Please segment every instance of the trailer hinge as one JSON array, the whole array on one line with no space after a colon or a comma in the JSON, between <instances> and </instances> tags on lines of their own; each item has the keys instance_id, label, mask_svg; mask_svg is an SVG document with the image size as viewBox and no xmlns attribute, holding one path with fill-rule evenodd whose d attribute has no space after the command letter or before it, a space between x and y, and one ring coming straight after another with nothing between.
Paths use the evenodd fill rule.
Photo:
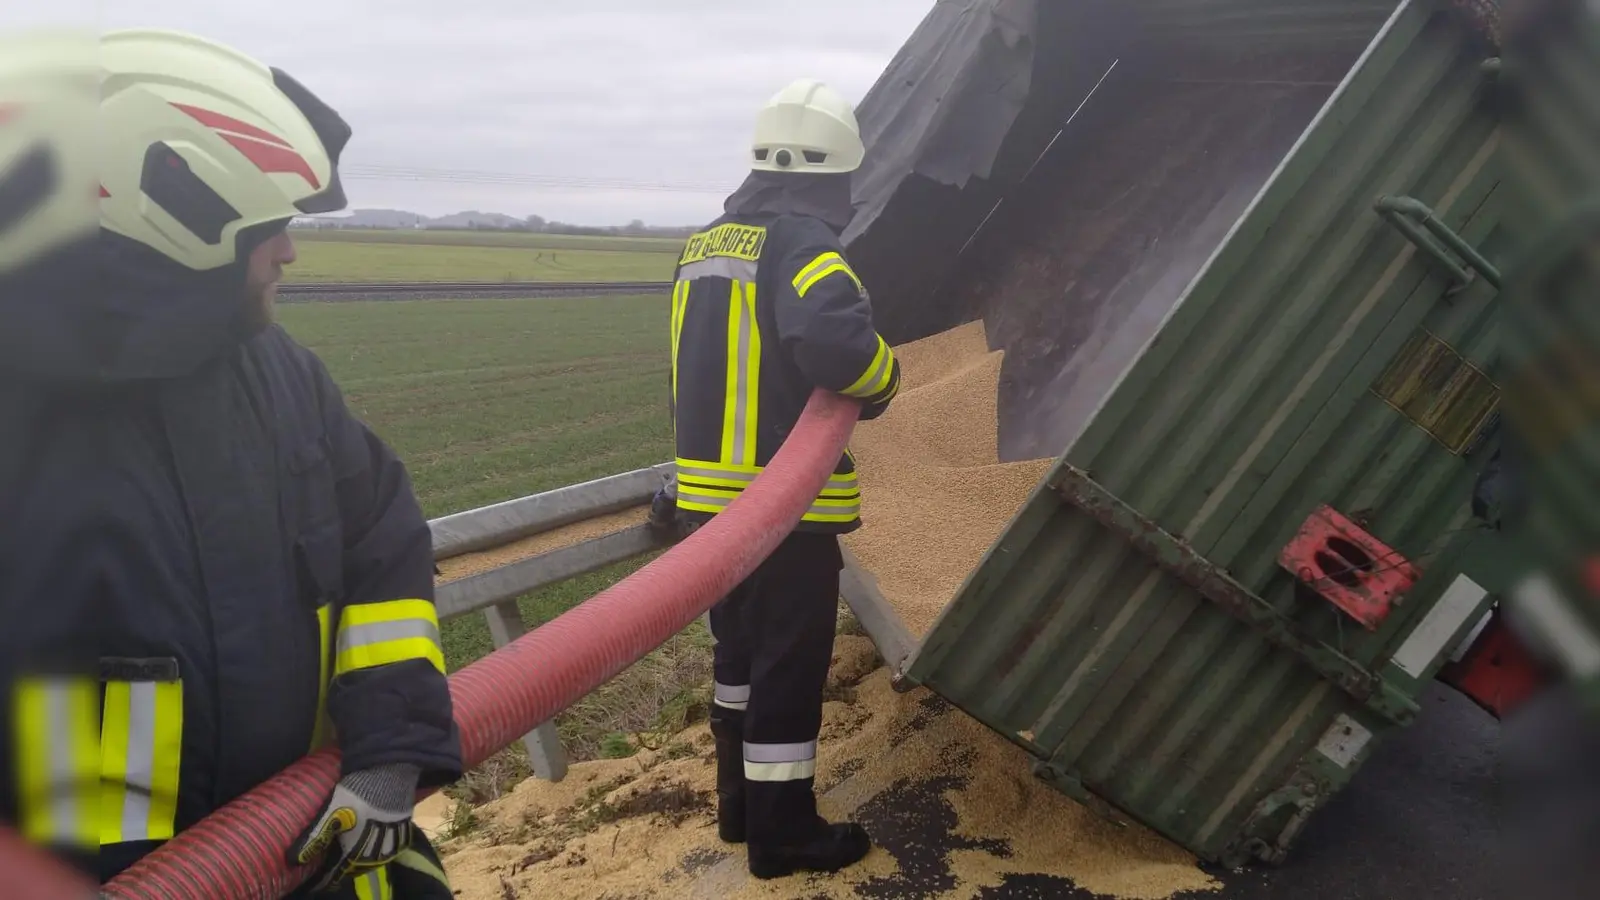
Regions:
<instances>
[{"instance_id":1,"label":"trailer hinge","mask_svg":"<svg viewBox=\"0 0 1600 900\"><path fill-rule=\"evenodd\" d=\"M1500 271L1469 243L1442 221L1432 209L1417 199L1407 196L1383 195L1375 201L1374 208L1379 215L1420 250L1436 261L1457 283L1452 292L1459 291L1472 283L1475 271L1498 290L1502 284Z\"/></svg>"}]
</instances>

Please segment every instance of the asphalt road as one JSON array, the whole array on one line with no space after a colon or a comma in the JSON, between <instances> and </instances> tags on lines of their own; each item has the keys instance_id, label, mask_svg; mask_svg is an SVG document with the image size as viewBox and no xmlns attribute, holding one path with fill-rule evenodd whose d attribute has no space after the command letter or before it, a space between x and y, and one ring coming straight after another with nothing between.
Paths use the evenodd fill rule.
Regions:
<instances>
[{"instance_id":1,"label":"asphalt road","mask_svg":"<svg viewBox=\"0 0 1600 900\"><path fill-rule=\"evenodd\" d=\"M1214 897L1241 900L1489 900L1495 896L1493 877L1499 836L1496 820L1497 766L1500 744L1500 724L1450 688L1435 683L1423 696L1418 722L1378 747L1350 784L1307 824L1285 863L1279 868L1214 873L1227 887Z\"/></svg>"}]
</instances>

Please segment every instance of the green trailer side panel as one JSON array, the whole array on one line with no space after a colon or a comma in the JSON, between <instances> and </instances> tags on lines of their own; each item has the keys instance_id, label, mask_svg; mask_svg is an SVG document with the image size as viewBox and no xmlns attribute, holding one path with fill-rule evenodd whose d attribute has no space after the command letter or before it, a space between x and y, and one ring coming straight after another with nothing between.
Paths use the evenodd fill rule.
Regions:
<instances>
[{"instance_id":1,"label":"green trailer side panel","mask_svg":"<svg viewBox=\"0 0 1600 900\"><path fill-rule=\"evenodd\" d=\"M1413 698L1494 598L1462 573L1462 563L1487 536L1469 517L1471 486L1492 439L1498 331L1495 289L1481 278L1464 285L1373 211L1382 194L1415 197L1493 262L1501 253L1497 119L1484 98L1486 48L1456 13L1431 3L1408 2L1399 7L1129 369L932 628L907 673L1039 757L1041 774L1069 793L1099 797L1207 858L1236 864L1249 855L1278 858L1307 816L1350 778L1377 739L1396 726L1287 650L1278 649L1050 488L1071 467L1084 472L1156 527L1178 538L1312 638ZM1351 517L1424 571L1421 580L1375 631L1369 632L1278 566L1278 552L1322 503Z\"/></svg>"}]
</instances>

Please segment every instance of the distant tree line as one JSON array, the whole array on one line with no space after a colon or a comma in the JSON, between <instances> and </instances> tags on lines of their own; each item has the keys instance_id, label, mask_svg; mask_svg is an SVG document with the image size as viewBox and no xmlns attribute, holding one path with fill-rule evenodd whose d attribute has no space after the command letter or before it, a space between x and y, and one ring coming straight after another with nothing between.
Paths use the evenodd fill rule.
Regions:
<instances>
[{"instance_id":1,"label":"distant tree line","mask_svg":"<svg viewBox=\"0 0 1600 900\"><path fill-rule=\"evenodd\" d=\"M586 226L556 221L548 221L538 215L529 215L518 226L509 226L504 229L494 229L490 226L485 226L485 230L505 230L589 236L642 237L687 237L695 232L696 226L648 226L641 220L636 219L623 226Z\"/></svg>"},{"instance_id":2,"label":"distant tree line","mask_svg":"<svg viewBox=\"0 0 1600 900\"><path fill-rule=\"evenodd\" d=\"M359 213L349 219L316 217L296 220L294 227L324 229L422 229L541 233L579 236L685 238L694 233L697 226L651 226L638 219L621 226L588 226L549 220L534 214L521 219L498 214L467 213L438 218L417 217L413 219L408 217L405 224L396 221L388 214L378 221Z\"/></svg>"}]
</instances>

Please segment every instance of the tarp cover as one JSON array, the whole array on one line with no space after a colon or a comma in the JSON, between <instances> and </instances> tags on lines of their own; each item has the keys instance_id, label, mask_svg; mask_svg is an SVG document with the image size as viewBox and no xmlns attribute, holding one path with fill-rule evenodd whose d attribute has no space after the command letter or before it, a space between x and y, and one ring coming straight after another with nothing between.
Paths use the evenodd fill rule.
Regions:
<instances>
[{"instance_id":1,"label":"tarp cover","mask_svg":"<svg viewBox=\"0 0 1600 900\"><path fill-rule=\"evenodd\" d=\"M855 177L856 215L845 235L846 243L872 225L907 176L914 173L943 184L964 188L971 177L988 178L1002 143L1027 99L1032 69L1036 0L939 0L858 107L858 117L871 152Z\"/></svg>"},{"instance_id":2,"label":"tarp cover","mask_svg":"<svg viewBox=\"0 0 1600 900\"><path fill-rule=\"evenodd\" d=\"M1286 10L1274 0L1222 0L1177 4L1162 0L940 0L857 107L868 155L853 184L856 215L845 235L851 261L871 293L877 327L892 344L913 340L982 317L991 347L1003 350L998 426L1002 459L1053 457L1061 453L1215 251L1399 0L1317 0Z\"/></svg>"}]
</instances>

